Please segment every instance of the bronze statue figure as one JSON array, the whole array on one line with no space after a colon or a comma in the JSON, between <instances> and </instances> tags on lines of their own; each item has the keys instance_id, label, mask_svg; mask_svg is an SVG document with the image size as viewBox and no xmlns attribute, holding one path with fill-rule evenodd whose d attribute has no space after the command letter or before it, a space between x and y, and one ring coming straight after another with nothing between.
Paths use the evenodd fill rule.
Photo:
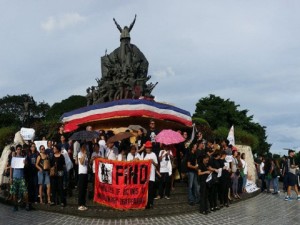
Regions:
<instances>
[{"instance_id":1,"label":"bronze statue figure","mask_svg":"<svg viewBox=\"0 0 300 225\"><path fill-rule=\"evenodd\" d=\"M137 99L145 97L147 99L154 99L151 93L154 88L157 84L152 84L154 83L147 84L147 81L152 77L148 75L148 68L149 64L146 58L139 48L130 42L130 33L135 23L137 15L136 14L133 21L128 28L126 25L122 30L122 28L113 17L114 23L121 34L120 37L120 46L112 52L108 54L106 49L104 55L101 59L101 63L102 79L96 78L97 86L88 88L86 97L88 105L111 101L121 99Z\"/></svg>"}]
</instances>

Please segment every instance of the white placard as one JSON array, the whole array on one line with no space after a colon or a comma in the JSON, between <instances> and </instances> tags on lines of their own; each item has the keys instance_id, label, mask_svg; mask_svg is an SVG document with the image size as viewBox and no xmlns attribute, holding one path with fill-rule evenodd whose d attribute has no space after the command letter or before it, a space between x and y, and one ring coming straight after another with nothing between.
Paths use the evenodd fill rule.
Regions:
<instances>
[{"instance_id":1,"label":"white placard","mask_svg":"<svg viewBox=\"0 0 300 225\"><path fill-rule=\"evenodd\" d=\"M21 129L20 133L23 139L26 140L34 140L35 134L35 130L31 128L21 128Z\"/></svg>"},{"instance_id":2,"label":"white placard","mask_svg":"<svg viewBox=\"0 0 300 225\"><path fill-rule=\"evenodd\" d=\"M68 171L73 168L73 164L69 156L67 151L64 149L61 151L62 156L63 155L64 156L67 170Z\"/></svg>"},{"instance_id":3,"label":"white placard","mask_svg":"<svg viewBox=\"0 0 300 225\"><path fill-rule=\"evenodd\" d=\"M207 178L206 181L207 182L209 182L212 178L212 173L210 173Z\"/></svg>"},{"instance_id":4,"label":"white placard","mask_svg":"<svg viewBox=\"0 0 300 225\"><path fill-rule=\"evenodd\" d=\"M20 169L24 168L24 164L25 158L13 157L11 163L11 167L15 169Z\"/></svg>"},{"instance_id":5,"label":"white placard","mask_svg":"<svg viewBox=\"0 0 300 225\"><path fill-rule=\"evenodd\" d=\"M44 145L45 149L47 148L47 141L46 140L43 140L39 141L34 141L35 144L38 151L39 151L40 146L43 145Z\"/></svg>"},{"instance_id":6,"label":"white placard","mask_svg":"<svg viewBox=\"0 0 300 225\"><path fill-rule=\"evenodd\" d=\"M218 175L217 176L218 178L222 176L222 168L219 168L218 171Z\"/></svg>"},{"instance_id":7,"label":"white placard","mask_svg":"<svg viewBox=\"0 0 300 225\"><path fill-rule=\"evenodd\" d=\"M259 189L254 182L253 182L249 180L248 179L245 187L247 193L251 193L257 191Z\"/></svg>"}]
</instances>

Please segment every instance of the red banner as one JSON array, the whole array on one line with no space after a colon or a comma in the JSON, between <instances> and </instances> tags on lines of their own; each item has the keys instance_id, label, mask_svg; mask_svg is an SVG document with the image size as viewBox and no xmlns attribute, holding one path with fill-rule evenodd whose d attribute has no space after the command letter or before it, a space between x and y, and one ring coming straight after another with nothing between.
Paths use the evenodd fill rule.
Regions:
<instances>
[{"instance_id":1,"label":"red banner","mask_svg":"<svg viewBox=\"0 0 300 225\"><path fill-rule=\"evenodd\" d=\"M119 161L103 159L100 158L95 160L95 186L94 201L104 205L119 209L125 210L130 209L138 209L145 208L147 203L148 195L148 186L150 174L151 166L151 160L133 161L127 162L123 161Z\"/></svg>"}]
</instances>

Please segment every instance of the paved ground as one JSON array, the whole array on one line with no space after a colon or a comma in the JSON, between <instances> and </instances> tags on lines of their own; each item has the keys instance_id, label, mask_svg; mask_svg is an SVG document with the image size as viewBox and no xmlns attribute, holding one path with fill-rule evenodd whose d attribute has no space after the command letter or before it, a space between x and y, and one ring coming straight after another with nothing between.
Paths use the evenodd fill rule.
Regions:
<instances>
[{"instance_id":1,"label":"paved ground","mask_svg":"<svg viewBox=\"0 0 300 225\"><path fill-rule=\"evenodd\" d=\"M37 225L48 224L46 225L59 224L75 225L92 224L117 225L122 224L126 225L133 224L156 224L160 225L191 224L219 224L223 225L227 224L240 225L240 224L247 225L253 224L270 225L280 225L291 224L293 225L300 224L300 201L295 200L295 195L293 200L288 202L284 200L284 195L283 193L277 196L273 196L265 193L252 198L232 205L228 208L222 209L218 212L214 212L206 216L194 212L189 214L150 218L127 219L111 220L95 219L78 217L43 211L34 211L28 212L22 209L17 212L13 212L11 206L0 204L0 224L7 225Z\"/></svg>"}]
</instances>

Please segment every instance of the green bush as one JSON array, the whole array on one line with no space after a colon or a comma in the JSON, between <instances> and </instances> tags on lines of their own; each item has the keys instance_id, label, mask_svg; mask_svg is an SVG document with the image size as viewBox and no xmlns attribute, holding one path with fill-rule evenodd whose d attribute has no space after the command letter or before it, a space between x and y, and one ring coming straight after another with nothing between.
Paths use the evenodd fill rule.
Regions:
<instances>
[{"instance_id":1,"label":"green bush","mask_svg":"<svg viewBox=\"0 0 300 225\"><path fill-rule=\"evenodd\" d=\"M10 127L6 127L0 128L0 150L2 155L2 151L6 145L12 143L14 138L15 133L19 130L16 127L12 126Z\"/></svg>"},{"instance_id":2,"label":"green bush","mask_svg":"<svg viewBox=\"0 0 300 225\"><path fill-rule=\"evenodd\" d=\"M228 134L229 130L229 129L224 127L221 127L217 128L217 129L213 131L215 138L221 140L227 139Z\"/></svg>"}]
</instances>

